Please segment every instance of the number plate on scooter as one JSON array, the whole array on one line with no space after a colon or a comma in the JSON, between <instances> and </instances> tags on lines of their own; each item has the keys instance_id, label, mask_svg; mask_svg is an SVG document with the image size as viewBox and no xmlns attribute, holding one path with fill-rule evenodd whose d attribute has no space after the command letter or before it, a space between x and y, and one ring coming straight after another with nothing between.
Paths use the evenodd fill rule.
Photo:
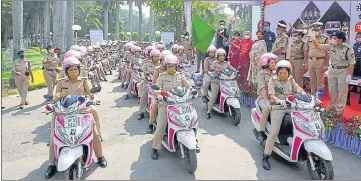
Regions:
<instances>
[{"instance_id":1,"label":"number plate on scooter","mask_svg":"<svg viewBox=\"0 0 361 181\"><path fill-rule=\"evenodd\" d=\"M65 122L65 127L76 127L81 125L80 118L78 117L70 117L66 119Z\"/></svg>"},{"instance_id":2,"label":"number plate on scooter","mask_svg":"<svg viewBox=\"0 0 361 181\"><path fill-rule=\"evenodd\" d=\"M181 108L182 110L182 114L189 113L191 113L191 109L189 105L185 106L182 106Z\"/></svg>"}]
</instances>

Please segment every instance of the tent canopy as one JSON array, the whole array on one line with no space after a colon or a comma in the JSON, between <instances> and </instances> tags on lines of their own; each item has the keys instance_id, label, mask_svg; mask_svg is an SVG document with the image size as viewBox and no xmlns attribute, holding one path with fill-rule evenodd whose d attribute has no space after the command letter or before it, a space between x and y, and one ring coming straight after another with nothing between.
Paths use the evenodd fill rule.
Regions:
<instances>
[{"instance_id":1,"label":"tent canopy","mask_svg":"<svg viewBox=\"0 0 361 181\"><path fill-rule=\"evenodd\" d=\"M262 3L262 1L260 0L256 0L252 1L204 1L202 2L216 3L221 4L238 5L261 5ZM275 0L277 1L266 1L266 6L269 5L274 4L279 2L279 0Z\"/></svg>"}]
</instances>

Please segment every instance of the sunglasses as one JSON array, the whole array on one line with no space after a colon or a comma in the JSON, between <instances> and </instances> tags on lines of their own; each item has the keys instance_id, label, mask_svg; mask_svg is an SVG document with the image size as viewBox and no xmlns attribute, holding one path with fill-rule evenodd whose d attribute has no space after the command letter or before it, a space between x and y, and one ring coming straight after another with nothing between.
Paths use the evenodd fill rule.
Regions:
<instances>
[{"instance_id":1,"label":"sunglasses","mask_svg":"<svg viewBox=\"0 0 361 181\"><path fill-rule=\"evenodd\" d=\"M219 24L222 25L226 25L224 24Z\"/></svg>"}]
</instances>

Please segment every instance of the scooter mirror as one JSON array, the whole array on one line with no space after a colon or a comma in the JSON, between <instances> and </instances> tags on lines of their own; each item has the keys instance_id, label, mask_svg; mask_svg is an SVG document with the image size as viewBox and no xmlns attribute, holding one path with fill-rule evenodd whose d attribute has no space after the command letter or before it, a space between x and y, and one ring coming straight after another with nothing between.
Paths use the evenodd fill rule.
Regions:
<instances>
[{"instance_id":1,"label":"scooter mirror","mask_svg":"<svg viewBox=\"0 0 361 181\"><path fill-rule=\"evenodd\" d=\"M99 87L93 87L90 91L90 93L97 93L101 91L101 88Z\"/></svg>"},{"instance_id":2,"label":"scooter mirror","mask_svg":"<svg viewBox=\"0 0 361 181\"><path fill-rule=\"evenodd\" d=\"M151 88L154 90L160 90L160 87L157 85L153 84L152 86L151 84Z\"/></svg>"},{"instance_id":3,"label":"scooter mirror","mask_svg":"<svg viewBox=\"0 0 361 181\"><path fill-rule=\"evenodd\" d=\"M78 99L78 101L82 103L83 102L85 101L85 98L81 96L79 96Z\"/></svg>"},{"instance_id":4,"label":"scooter mirror","mask_svg":"<svg viewBox=\"0 0 361 181\"><path fill-rule=\"evenodd\" d=\"M193 94L194 96L198 94L199 93L195 90L193 90L192 92L192 96Z\"/></svg>"},{"instance_id":5,"label":"scooter mirror","mask_svg":"<svg viewBox=\"0 0 361 181\"><path fill-rule=\"evenodd\" d=\"M322 85L318 90L318 92L323 92L325 87Z\"/></svg>"},{"instance_id":6,"label":"scooter mirror","mask_svg":"<svg viewBox=\"0 0 361 181\"><path fill-rule=\"evenodd\" d=\"M97 68L96 67L92 67L88 70L93 71Z\"/></svg>"}]
</instances>

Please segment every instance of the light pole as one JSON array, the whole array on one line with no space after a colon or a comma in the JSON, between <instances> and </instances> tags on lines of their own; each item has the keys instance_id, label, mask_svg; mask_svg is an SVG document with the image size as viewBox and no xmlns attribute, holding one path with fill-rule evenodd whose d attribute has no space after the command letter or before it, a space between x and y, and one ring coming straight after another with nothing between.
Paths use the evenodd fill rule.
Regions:
<instances>
[{"instance_id":1,"label":"light pole","mask_svg":"<svg viewBox=\"0 0 361 181\"><path fill-rule=\"evenodd\" d=\"M72 27L72 31L73 29L75 31L76 39L76 45L77 43L77 31L81 30L81 26L77 25L73 25Z\"/></svg>"},{"instance_id":2,"label":"light pole","mask_svg":"<svg viewBox=\"0 0 361 181\"><path fill-rule=\"evenodd\" d=\"M130 40L131 32L127 32L126 34L128 37L128 42Z\"/></svg>"}]
</instances>

